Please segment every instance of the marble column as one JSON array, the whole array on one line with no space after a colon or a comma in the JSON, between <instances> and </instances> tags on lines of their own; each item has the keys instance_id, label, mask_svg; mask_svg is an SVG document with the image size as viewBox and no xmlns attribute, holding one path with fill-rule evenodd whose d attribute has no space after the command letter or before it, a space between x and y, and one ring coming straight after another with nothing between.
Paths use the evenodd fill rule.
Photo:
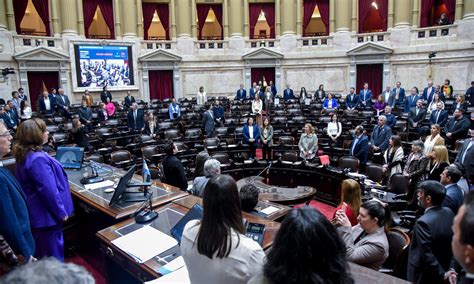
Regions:
<instances>
[{"instance_id":1,"label":"marble column","mask_svg":"<svg viewBox=\"0 0 474 284\"><path fill-rule=\"evenodd\" d=\"M126 38L135 38L137 35L137 27L136 22L137 24L137 18L136 20L137 13L133 13L133 11L137 11L139 9L136 5L135 0L120 0L123 23L123 37Z\"/></svg>"},{"instance_id":2,"label":"marble column","mask_svg":"<svg viewBox=\"0 0 474 284\"><path fill-rule=\"evenodd\" d=\"M281 16L282 14L281 20L282 18L281 25L281 35L294 35L296 30L296 12L295 1L293 0L281 0Z\"/></svg>"},{"instance_id":3,"label":"marble column","mask_svg":"<svg viewBox=\"0 0 474 284\"><path fill-rule=\"evenodd\" d=\"M13 0L6 0L6 14L8 26L8 29L16 33L16 27L14 15Z\"/></svg>"},{"instance_id":4,"label":"marble column","mask_svg":"<svg viewBox=\"0 0 474 284\"><path fill-rule=\"evenodd\" d=\"M170 21L170 40L171 40L177 36L176 23L177 13L175 0L171 0L169 5ZM142 33L143 31L143 26L142 28ZM139 33L140 35L140 30ZM143 33L142 36L143 38ZM138 0L140 1L142 0Z\"/></svg>"},{"instance_id":5,"label":"marble column","mask_svg":"<svg viewBox=\"0 0 474 284\"><path fill-rule=\"evenodd\" d=\"M296 3L296 34L301 36L303 34L302 27L302 18L303 18L302 14L303 8L302 9L303 3L302 5L302 0L297 0Z\"/></svg>"},{"instance_id":6,"label":"marble column","mask_svg":"<svg viewBox=\"0 0 474 284\"><path fill-rule=\"evenodd\" d=\"M198 35L197 30L197 13L196 2L195 0L191 0L191 33L193 38L197 39Z\"/></svg>"},{"instance_id":7,"label":"marble column","mask_svg":"<svg viewBox=\"0 0 474 284\"><path fill-rule=\"evenodd\" d=\"M83 11L83 0L76 0L77 14L77 24L78 34L82 36L86 35L85 34L84 22Z\"/></svg>"},{"instance_id":8,"label":"marble column","mask_svg":"<svg viewBox=\"0 0 474 284\"><path fill-rule=\"evenodd\" d=\"M455 18L455 21L461 20L462 19L464 3L466 1L462 0L456 0ZM467 0L467 2L474 2L471 0Z\"/></svg>"},{"instance_id":9,"label":"marble column","mask_svg":"<svg viewBox=\"0 0 474 284\"><path fill-rule=\"evenodd\" d=\"M280 4L281 0L275 0L275 38L276 38L281 35L281 11L280 7L281 3Z\"/></svg>"},{"instance_id":10,"label":"marble column","mask_svg":"<svg viewBox=\"0 0 474 284\"><path fill-rule=\"evenodd\" d=\"M351 18L351 31L355 33L358 33L358 1L356 0L352 0L352 7L355 7L352 9Z\"/></svg>"},{"instance_id":11,"label":"marble column","mask_svg":"<svg viewBox=\"0 0 474 284\"><path fill-rule=\"evenodd\" d=\"M78 27L77 29L78 20L76 8L77 8L77 4L76 0L62 0L60 3L61 18L62 32L62 36L73 36L78 34Z\"/></svg>"},{"instance_id":12,"label":"marble column","mask_svg":"<svg viewBox=\"0 0 474 284\"><path fill-rule=\"evenodd\" d=\"M409 26L410 24L410 8L411 0L397 0L396 2L395 0L394 15L394 25L395 27L404 26Z\"/></svg>"},{"instance_id":13,"label":"marble column","mask_svg":"<svg viewBox=\"0 0 474 284\"><path fill-rule=\"evenodd\" d=\"M7 30L8 25L7 18L7 13L5 0L0 0L0 31L3 30Z\"/></svg>"},{"instance_id":14,"label":"marble column","mask_svg":"<svg viewBox=\"0 0 474 284\"><path fill-rule=\"evenodd\" d=\"M350 31L351 29L351 6L352 0L338 0L336 1L335 2L335 31L338 32L343 32Z\"/></svg>"},{"instance_id":15,"label":"marble column","mask_svg":"<svg viewBox=\"0 0 474 284\"><path fill-rule=\"evenodd\" d=\"M113 3L114 24L115 26L115 37L116 39L120 39L122 36L122 32L121 13L121 4L120 6L121 1L119 0L114 0Z\"/></svg>"},{"instance_id":16,"label":"marble column","mask_svg":"<svg viewBox=\"0 0 474 284\"><path fill-rule=\"evenodd\" d=\"M418 0L413 0L412 13L412 27L414 28L418 28L419 26L420 18L420 1Z\"/></svg>"},{"instance_id":17,"label":"marble column","mask_svg":"<svg viewBox=\"0 0 474 284\"><path fill-rule=\"evenodd\" d=\"M244 18L243 24L244 36L249 38L249 4L248 0L244 0L244 15L243 20Z\"/></svg>"},{"instance_id":18,"label":"marble column","mask_svg":"<svg viewBox=\"0 0 474 284\"><path fill-rule=\"evenodd\" d=\"M137 33L137 37L143 39L144 35L143 20L142 1L143 0L136 0L136 22L135 26L136 26Z\"/></svg>"},{"instance_id":19,"label":"marble column","mask_svg":"<svg viewBox=\"0 0 474 284\"><path fill-rule=\"evenodd\" d=\"M191 10L190 1L188 0L176 0L177 5L176 9L176 13L179 13L176 18L178 19L177 26L177 37L190 37L191 35Z\"/></svg>"},{"instance_id":20,"label":"marble column","mask_svg":"<svg viewBox=\"0 0 474 284\"><path fill-rule=\"evenodd\" d=\"M243 17L243 12L244 8L242 0L230 0L229 3L229 7L228 7L231 12L227 14L229 14L229 31L230 37L239 36L243 36Z\"/></svg>"},{"instance_id":21,"label":"marble column","mask_svg":"<svg viewBox=\"0 0 474 284\"><path fill-rule=\"evenodd\" d=\"M469 1L465 1L463 9L463 19L473 19L474 17L474 1L470 0Z\"/></svg>"},{"instance_id":22,"label":"marble column","mask_svg":"<svg viewBox=\"0 0 474 284\"><path fill-rule=\"evenodd\" d=\"M52 29L52 33L55 37L59 37L61 33L61 31L59 23L59 5L58 0L52 0L50 1L51 5L51 15Z\"/></svg>"},{"instance_id":23,"label":"marble column","mask_svg":"<svg viewBox=\"0 0 474 284\"><path fill-rule=\"evenodd\" d=\"M388 10L387 25L387 29L392 28L393 28L394 24L394 4L395 0L388 0Z\"/></svg>"},{"instance_id":24,"label":"marble column","mask_svg":"<svg viewBox=\"0 0 474 284\"><path fill-rule=\"evenodd\" d=\"M222 6L223 4L223 23L221 23L221 25L223 24L223 38L225 39L229 37L229 0L224 0Z\"/></svg>"}]
</instances>

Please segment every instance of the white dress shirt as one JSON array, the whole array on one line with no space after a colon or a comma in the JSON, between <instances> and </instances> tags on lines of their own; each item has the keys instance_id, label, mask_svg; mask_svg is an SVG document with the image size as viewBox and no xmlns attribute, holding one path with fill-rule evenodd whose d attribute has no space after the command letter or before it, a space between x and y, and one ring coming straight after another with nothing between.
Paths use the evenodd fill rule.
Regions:
<instances>
[{"instance_id":1,"label":"white dress shirt","mask_svg":"<svg viewBox=\"0 0 474 284\"><path fill-rule=\"evenodd\" d=\"M254 114L261 114L262 110L262 100L253 100L252 103L252 109Z\"/></svg>"},{"instance_id":2,"label":"white dress shirt","mask_svg":"<svg viewBox=\"0 0 474 284\"><path fill-rule=\"evenodd\" d=\"M51 111L51 103L49 97L45 98L44 99L45 109L49 111L50 109Z\"/></svg>"},{"instance_id":3,"label":"white dress shirt","mask_svg":"<svg viewBox=\"0 0 474 284\"><path fill-rule=\"evenodd\" d=\"M200 105L204 105L207 100L207 96L206 92L198 92L197 95L197 104Z\"/></svg>"},{"instance_id":4,"label":"white dress shirt","mask_svg":"<svg viewBox=\"0 0 474 284\"><path fill-rule=\"evenodd\" d=\"M215 256L211 259L206 256L199 253L197 246L197 239L201 221L193 220L187 223L184 229L181 244L181 253L189 273L190 283L223 284L221 283L229 284L246 283L253 277L261 272L264 262L265 254L259 244L244 235L240 234L232 229L231 234L232 249L227 257L219 258Z\"/></svg>"}]
</instances>

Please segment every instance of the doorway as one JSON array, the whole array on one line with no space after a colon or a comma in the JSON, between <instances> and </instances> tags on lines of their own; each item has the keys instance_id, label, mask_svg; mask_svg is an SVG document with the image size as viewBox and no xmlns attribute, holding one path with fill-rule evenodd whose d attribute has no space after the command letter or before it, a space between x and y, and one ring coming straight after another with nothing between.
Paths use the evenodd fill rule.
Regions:
<instances>
[{"instance_id":1,"label":"doorway","mask_svg":"<svg viewBox=\"0 0 474 284\"><path fill-rule=\"evenodd\" d=\"M271 67L267 68L251 68L251 87L254 81L258 84L261 80L263 88L264 87L269 86L271 80L275 85L275 69L274 67Z\"/></svg>"},{"instance_id":2,"label":"doorway","mask_svg":"<svg viewBox=\"0 0 474 284\"><path fill-rule=\"evenodd\" d=\"M150 100L156 99L161 100L174 97L173 88L173 70L148 70L149 76L149 80Z\"/></svg>"},{"instance_id":3,"label":"doorway","mask_svg":"<svg viewBox=\"0 0 474 284\"><path fill-rule=\"evenodd\" d=\"M59 72L32 72L27 72L28 84L29 102L33 111L37 111L38 100L41 95L43 91L48 91L50 94L50 88L59 88Z\"/></svg>"},{"instance_id":4,"label":"doorway","mask_svg":"<svg viewBox=\"0 0 474 284\"><path fill-rule=\"evenodd\" d=\"M368 82L369 88L372 92L373 98L376 99L383 89L383 64L357 64L357 72L356 74L357 78L356 83L357 81L356 89L358 94L362 90L365 82Z\"/></svg>"}]
</instances>

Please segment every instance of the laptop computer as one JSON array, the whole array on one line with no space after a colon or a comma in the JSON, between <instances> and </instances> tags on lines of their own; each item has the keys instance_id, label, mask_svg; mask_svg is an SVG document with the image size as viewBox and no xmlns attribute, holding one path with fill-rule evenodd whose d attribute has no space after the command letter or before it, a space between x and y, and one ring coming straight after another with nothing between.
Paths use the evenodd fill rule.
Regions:
<instances>
[{"instance_id":1,"label":"laptop computer","mask_svg":"<svg viewBox=\"0 0 474 284\"><path fill-rule=\"evenodd\" d=\"M178 242L180 244L184 228L187 223L192 220L201 220L203 216L203 208L200 204L196 203L176 224L170 231L171 234Z\"/></svg>"},{"instance_id":2,"label":"laptop computer","mask_svg":"<svg viewBox=\"0 0 474 284\"><path fill-rule=\"evenodd\" d=\"M65 169L80 169L82 166L84 155L84 148L80 147L58 147L55 158L62 164Z\"/></svg>"}]
</instances>

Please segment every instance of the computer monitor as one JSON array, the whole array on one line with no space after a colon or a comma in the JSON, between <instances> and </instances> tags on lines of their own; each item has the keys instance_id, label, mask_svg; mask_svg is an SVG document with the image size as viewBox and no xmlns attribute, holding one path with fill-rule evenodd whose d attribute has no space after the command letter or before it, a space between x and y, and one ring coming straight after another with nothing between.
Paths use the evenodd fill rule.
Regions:
<instances>
[{"instance_id":1,"label":"computer monitor","mask_svg":"<svg viewBox=\"0 0 474 284\"><path fill-rule=\"evenodd\" d=\"M120 179L118 184L112 197L109 203L109 206L113 206L121 200L128 201L126 197L127 192L126 191L128 187L127 185L128 185L134 174L137 165L133 165ZM135 200L137 201L141 201L146 200L146 197L144 197L140 200Z\"/></svg>"},{"instance_id":2,"label":"computer monitor","mask_svg":"<svg viewBox=\"0 0 474 284\"><path fill-rule=\"evenodd\" d=\"M80 169L82 166L84 155L84 148L78 147L58 147L57 150L55 158L62 164L65 169Z\"/></svg>"}]
</instances>

